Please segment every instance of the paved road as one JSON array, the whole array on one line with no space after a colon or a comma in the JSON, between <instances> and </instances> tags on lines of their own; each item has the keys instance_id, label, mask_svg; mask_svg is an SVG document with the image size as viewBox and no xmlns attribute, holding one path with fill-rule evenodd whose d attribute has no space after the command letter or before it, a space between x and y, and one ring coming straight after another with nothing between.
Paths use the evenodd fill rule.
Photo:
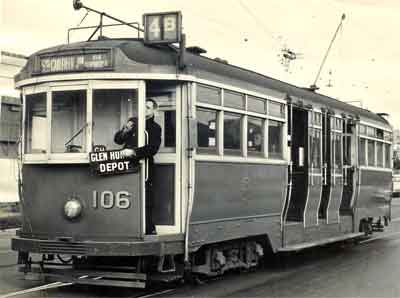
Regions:
<instances>
[{"instance_id":1,"label":"paved road","mask_svg":"<svg viewBox=\"0 0 400 298\"><path fill-rule=\"evenodd\" d=\"M376 233L377 239L354 245L336 245L311 249L306 251L278 258L271 258L268 267L255 272L229 274L221 278L211 280L200 286L181 286L174 291L161 293L161 297L342 297L400 297L400 221L396 221L383 233ZM0 232L0 295L29 288L43 283L23 280L21 274L17 273L15 263L16 255L9 250L9 240L13 232ZM28 297L135 297L147 294L143 291L98 287L70 286L68 287L22 295L23 298Z\"/></svg>"}]
</instances>

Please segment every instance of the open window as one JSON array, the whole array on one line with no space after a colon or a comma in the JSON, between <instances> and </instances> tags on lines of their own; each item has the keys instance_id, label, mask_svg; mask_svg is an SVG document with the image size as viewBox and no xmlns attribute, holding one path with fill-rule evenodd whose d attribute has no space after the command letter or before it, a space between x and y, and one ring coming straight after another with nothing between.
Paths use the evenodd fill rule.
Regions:
<instances>
[{"instance_id":1,"label":"open window","mask_svg":"<svg viewBox=\"0 0 400 298\"><path fill-rule=\"evenodd\" d=\"M159 151L160 153L164 152L168 152L172 153L176 151L176 83L165 82L161 81L148 81L146 87L146 98L150 98L154 100L158 105L158 110L155 116L155 122L159 124L162 130L160 150Z\"/></svg>"},{"instance_id":2,"label":"open window","mask_svg":"<svg viewBox=\"0 0 400 298\"><path fill-rule=\"evenodd\" d=\"M114 135L127 121L131 117L137 119L138 112L138 94L137 89L95 89L93 92L93 146L105 146L107 150L119 149L122 147L114 142ZM136 144L137 142L137 122L133 129L133 135L136 136Z\"/></svg>"}]
</instances>

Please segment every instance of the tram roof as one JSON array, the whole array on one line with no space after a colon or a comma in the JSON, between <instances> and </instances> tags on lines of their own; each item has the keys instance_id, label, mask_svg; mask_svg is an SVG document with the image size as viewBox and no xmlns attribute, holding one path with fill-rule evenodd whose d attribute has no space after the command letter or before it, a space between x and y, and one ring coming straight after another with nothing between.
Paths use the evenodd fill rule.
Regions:
<instances>
[{"instance_id":1,"label":"tram roof","mask_svg":"<svg viewBox=\"0 0 400 298\"><path fill-rule=\"evenodd\" d=\"M186 67L184 74L193 74L204 79L209 79L208 75L212 74L214 76L248 84L287 94L290 96L313 103L370 119L391 126L386 119L368 110L357 107L325 95L320 94L267 76L262 74L196 54L185 52L185 59ZM155 71L151 66L169 67L175 71L175 67L177 59L177 53L172 47L164 46L149 46L144 44L142 39L105 39L101 40L87 41L61 45L42 50L32 55L23 70L16 76L15 80L18 81L32 77L33 62L33 58L42 54L62 52L81 49L110 48L116 48L121 50L127 58L137 65L137 63L150 66L150 70ZM115 72L132 72L132 68L127 67L125 70L123 62L115 67Z\"/></svg>"}]
</instances>

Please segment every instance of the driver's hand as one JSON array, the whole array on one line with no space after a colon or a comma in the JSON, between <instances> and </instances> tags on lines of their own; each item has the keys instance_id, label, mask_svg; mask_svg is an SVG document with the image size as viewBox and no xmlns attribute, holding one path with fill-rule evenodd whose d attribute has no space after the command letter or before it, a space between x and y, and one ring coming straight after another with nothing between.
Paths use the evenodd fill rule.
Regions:
<instances>
[{"instance_id":1,"label":"driver's hand","mask_svg":"<svg viewBox=\"0 0 400 298\"><path fill-rule=\"evenodd\" d=\"M122 157L126 158L134 156L136 156L136 153L134 149L130 149L126 148L127 149L124 149L120 151L122 156Z\"/></svg>"}]
</instances>

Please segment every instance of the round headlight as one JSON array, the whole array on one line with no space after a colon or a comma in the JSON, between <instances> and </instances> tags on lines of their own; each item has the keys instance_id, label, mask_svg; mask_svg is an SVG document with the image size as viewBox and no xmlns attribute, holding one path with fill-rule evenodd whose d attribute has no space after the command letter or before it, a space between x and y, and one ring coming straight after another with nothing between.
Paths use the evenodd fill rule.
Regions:
<instances>
[{"instance_id":1,"label":"round headlight","mask_svg":"<svg viewBox=\"0 0 400 298\"><path fill-rule=\"evenodd\" d=\"M81 215L83 207L80 201L76 199L72 199L68 201L67 201L64 206L64 212L65 216L69 219L75 219L79 217Z\"/></svg>"}]
</instances>

